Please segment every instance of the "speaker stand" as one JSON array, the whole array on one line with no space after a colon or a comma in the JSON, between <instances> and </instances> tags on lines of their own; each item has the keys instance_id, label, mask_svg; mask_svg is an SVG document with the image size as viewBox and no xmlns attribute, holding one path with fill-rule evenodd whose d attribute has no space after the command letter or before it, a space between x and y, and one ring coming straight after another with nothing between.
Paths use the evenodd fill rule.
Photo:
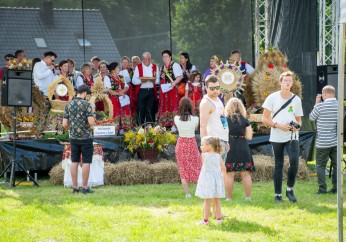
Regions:
<instances>
[{"instance_id":1,"label":"speaker stand","mask_svg":"<svg viewBox=\"0 0 346 242\"><path fill-rule=\"evenodd\" d=\"M35 180L29 173L30 172L26 171L24 167L17 161L16 156L16 131L17 119L16 114L17 108L18 107L14 106L14 115L13 119L14 119L13 125L14 123L13 140L13 156L11 162L6 166L4 170L0 175L1 178L7 171L10 167L11 165L11 171L9 187L11 188L16 186L15 181L15 169L16 165L23 171L24 171L27 176L32 180L35 185L39 186L39 185ZM23 181L25 180L23 180L18 183L18 184Z\"/></svg>"}]
</instances>

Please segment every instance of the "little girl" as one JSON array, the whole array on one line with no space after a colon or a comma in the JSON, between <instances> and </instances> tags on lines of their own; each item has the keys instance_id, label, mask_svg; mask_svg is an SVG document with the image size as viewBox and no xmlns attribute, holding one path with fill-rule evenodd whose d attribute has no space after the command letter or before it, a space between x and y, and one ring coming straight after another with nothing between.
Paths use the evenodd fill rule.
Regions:
<instances>
[{"instance_id":1,"label":"little girl","mask_svg":"<svg viewBox=\"0 0 346 242\"><path fill-rule=\"evenodd\" d=\"M250 123L246 118L246 110L241 100L237 98L231 98L226 105L226 113L229 129L229 141L230 149L228 152L225 164L227 172L226 179L225 179L227 195L227 199L225 200L231 201L232 197L234 181L234 176L236 172L239 172L241 176L244 188L246 200L251 200L251 193L252 185L251 172L255 171L255 168L253 160L252 153L248 144L247 140L251 140L253 135L252 129Z\"/></svg>"},{"instance_id":2,"label":"little girl","mask_svg":"<svg viewBox=\"0 0 346 242\"><path fill-rule=\"evenodd\" d=\"M213 199L216 217L218 223L222 223L222 216L220 202L219 198L225 198L225 192L223 175L226 172L224 164L220 154L222 153L222 145L220 140L218 137L204 136L201 141L202 159L203 163L200 175L198 181L195 195L199 197L204 199L203 214L204 212L204 219L196 223L195 225L208 224L208 220L210 215L210 204Z\"/></svg>"},{"instance_id":3,"label":"little girl","mask_svg":"<svg viewBox=\"0 0 346 242\"><path fill-rule=\"evenodd\" d=\"M197 71L193 71L191 77L190 81L188 81L187 85L184 87L186 88L185 97L189 97L193 104L193 109L196 115L199 116L199 110L198 112L199 104L200 102L203 97L203 94L204 86L202 82L202 74Z\"/></svg>"}]
</instances>

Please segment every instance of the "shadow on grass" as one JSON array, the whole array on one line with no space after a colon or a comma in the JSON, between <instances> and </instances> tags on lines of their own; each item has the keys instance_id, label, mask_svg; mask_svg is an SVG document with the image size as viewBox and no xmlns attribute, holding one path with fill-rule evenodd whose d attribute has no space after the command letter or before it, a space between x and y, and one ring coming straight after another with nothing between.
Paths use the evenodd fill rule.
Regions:
<instances>
[{"instance_id":1,"label":"shadow on grass","mask_svg":"<svg viewBox=\"0 0 346 242\"><path fill-rule=\"evenodd\" d=\"M217 230L233 232L242 233L250 233L261 232L268 235L276 235L278 232L268 227L260 225L260 224L253 222L248 222L239 220L235 218L228 218L230 219L225 219L222 224L212 224L211 223L210 228Z\"/></svg>"}]
</instances>

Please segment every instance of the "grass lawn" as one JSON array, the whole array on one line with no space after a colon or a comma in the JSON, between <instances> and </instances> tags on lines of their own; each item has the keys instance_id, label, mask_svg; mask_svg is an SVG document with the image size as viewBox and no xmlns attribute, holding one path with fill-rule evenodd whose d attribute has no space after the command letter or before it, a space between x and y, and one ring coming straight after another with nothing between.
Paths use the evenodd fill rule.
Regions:
<instances>
[{"instance_id":1,"label":"grass lawn","mask_svg":"<svg viewBox=\"0 0 346 242\"><path fill-rule=\"evenodd\" d=\"M294 204L287 202L280 204L274 204L273 183L254 183L252 201L244 201L244 197L241 183L235 183L234 201L228 202L223 199L221 204L223 212L230 216L220 225L215 223L213 218L210 225L196 227L195 222L202 219L202 200L196 197L186 199L179 184L146 185L126 186L107 186L94 188L95 193L87 195L70 193L72 189L49 185L49 181L39 181L41 187L17 187L10 190L7 185L0 185L0 241L337 241L337 226L336 195L314 195L317 189L315 177L308 181L298 181L295 192L299 202ZM196 186L191 186L193 192Z\"/></svg>"}]
</instances>

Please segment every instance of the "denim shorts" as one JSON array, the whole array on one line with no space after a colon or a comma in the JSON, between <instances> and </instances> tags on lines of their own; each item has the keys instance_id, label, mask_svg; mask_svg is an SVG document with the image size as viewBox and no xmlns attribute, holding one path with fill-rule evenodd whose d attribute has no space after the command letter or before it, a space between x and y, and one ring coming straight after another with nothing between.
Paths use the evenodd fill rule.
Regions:
<instances>
[{"instance_id":1,"label":"denim shorts","mask_svg":"<svg viewBox=\"0 0 346 242\"><path fill-rule=\"evenodd\" d=\"M80 162L81 156L82 154L82 162L85 163L90 163L92 162L93 154L93 139L77 140L79 139L70 139L71 149L71 161L74 162Z\"/></svg>"}]
</instances>

